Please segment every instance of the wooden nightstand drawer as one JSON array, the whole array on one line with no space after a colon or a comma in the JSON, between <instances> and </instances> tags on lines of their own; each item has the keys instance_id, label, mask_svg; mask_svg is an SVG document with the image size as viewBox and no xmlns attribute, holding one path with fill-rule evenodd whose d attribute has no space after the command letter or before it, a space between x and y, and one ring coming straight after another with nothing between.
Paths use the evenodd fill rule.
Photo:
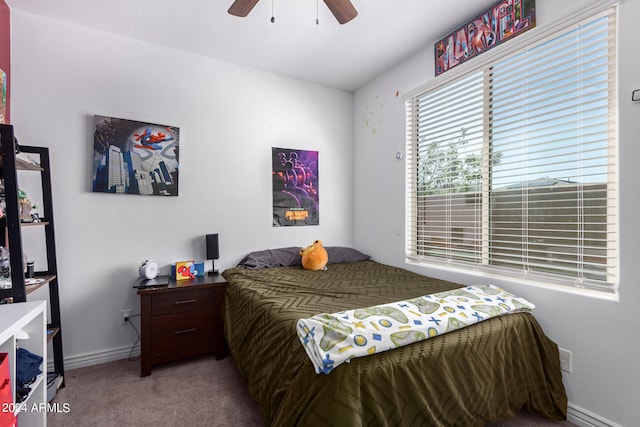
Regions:
<instances>
[{"instance_id":1,"label":"wooden nightstand drawer","mask_svg":"<svg viewBox=\"0 0 640 427\"><path fill-rule=\"evenodd\" d=\"M171 362L212 353L219 359L226 357L222 313L222 304L224 299L226 282L222 275L208 275L180 281L169 279L166 287L139 288L141 311L141 376L149 376L154 365ZM135 288L141 283L139 278L134 286Z\"/></svg>"},{"instance_id":2,"label":"wooden nightstand drawer","mask_svg":"<svg viewBox=\"0 0 640 427\"><path fill-rule=\"evenodd\" d=\"M215 306L215 288L206 288L204 289L188 289L166 293L152 295L152 316L167 314L187 312L209 308Z\"/></svg>"},{"instance_id":3,"label":"wooden nightstand drawer","mask_svg":"<svg viewBox=\"0 0 640 427\"><path fill-rule=\"evenodd\" d=\"M158 316L153 319L153 323L151 339L152 357L153 363L162 363L214 352L216 343L215 338L216 321L214 308L186 313L181 313Z\"/></svg>"}]
</instances>

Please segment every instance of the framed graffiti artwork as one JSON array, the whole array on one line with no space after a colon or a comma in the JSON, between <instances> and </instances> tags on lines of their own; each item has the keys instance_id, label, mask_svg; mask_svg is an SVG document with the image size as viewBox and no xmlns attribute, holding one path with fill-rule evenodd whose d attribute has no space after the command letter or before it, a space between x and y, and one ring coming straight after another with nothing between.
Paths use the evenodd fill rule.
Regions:
<instances>
[{"instance_id":1,"label":"framed graffiti artwork","mask_svg":"<svg viewBox=\"0 0 640 427\"><path fill-rule=\"evenodd\" d=\"M435 68L435 77L471 59L536 26L535 0L500 0L489 8L437 41L434 46Z\"/></svg>"}]
</instances>

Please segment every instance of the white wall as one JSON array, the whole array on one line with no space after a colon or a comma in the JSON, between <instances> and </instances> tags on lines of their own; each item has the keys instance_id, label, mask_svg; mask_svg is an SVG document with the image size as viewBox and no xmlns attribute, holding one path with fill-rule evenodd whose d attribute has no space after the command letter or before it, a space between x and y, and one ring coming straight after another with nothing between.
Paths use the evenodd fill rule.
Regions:
<instances>
[{"instance_id":1,"label":"white wall","mask_svg":"<svg viewBox=\"0 0 640 427\"><path fill-rule=\"evenodd\" d=\"M637 310L640 299L640 274L638 267L640 232L637 217L640 206L637 187L640 177L637 161L640 156L640 103L631 102L631 90L640 88L640 57L637 50L637 19L640 15L640 1L624 0L620 5L619 37L620 179L620 302L613 302L525 285L493 281L536 303L536 316L547 333L558 345L573 352L573 373L563 375L570 404L570 413L574 421L589 422L597 426L601 422L636 426L640 413L637 401L640 391L640 378ZM402 94L412 90L433 78L433 40L426 42L424 50L357 91L354 100L354 245L380 261L410 268L422 273L462 283L475 284L487 279L459 272L455 273L435 268L416 268L404 263L404 161L395 160L395 151L405 151L405 115ZM571 7L580 8L593 2L589 0L559 2L550 0L536 0L538 27L548 25L569 13Z\"/></svg>"},{"instance_id":2,"label":"white wall","mask_svg":"<svg viewBox=\"0 0 640 427\"><path fill-rule=\"evenodd\" d=\"M321 238L327 246L352 244L352 154L352 94L199 57L26 14L12 11L12 121L21 144L50 147L52 168L65 361L70 368L126 356L136 337L132 329L121 325L120 309L132 307L137 314L139 302L132 285L140 262L149 257L157 259L166 274L171 263L182 259L205 259L204 234L219 232L221 257L215 265L223 269L235 265L243 255L252 250L284 246L302 246ZM94 114L172 125L181 128L179 194L177 198L91 193ZM271 146L319 150L320 204L320 226L272 228Z\"/></svg>"}]
</instances>

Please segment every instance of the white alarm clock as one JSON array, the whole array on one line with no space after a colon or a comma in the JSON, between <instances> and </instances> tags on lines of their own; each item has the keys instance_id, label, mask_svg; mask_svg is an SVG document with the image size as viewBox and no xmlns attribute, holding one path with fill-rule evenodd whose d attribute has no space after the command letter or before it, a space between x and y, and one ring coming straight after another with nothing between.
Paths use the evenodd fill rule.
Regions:
<instances>
[{"instance_id":1,"label":"white alarm clock","mask_svg":"<svg viewBox=\"0 0 640 427\"><path fill-rule=\"evenodd\" d=\"M141 278L152 279L156 278L159 269L158 262L154 260L144 260L139 267L139 274Z\"/></svg>"}]
</instances>

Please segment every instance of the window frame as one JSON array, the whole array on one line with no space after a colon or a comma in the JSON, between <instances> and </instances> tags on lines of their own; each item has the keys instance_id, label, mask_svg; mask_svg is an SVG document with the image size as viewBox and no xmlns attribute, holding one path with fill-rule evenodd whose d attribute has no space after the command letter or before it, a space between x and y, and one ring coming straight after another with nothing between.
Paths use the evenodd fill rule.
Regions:
<instances>
[{"instance_id":1,"label":"window frame","mask_svg":"<svg viewBox=\"0 0 640 427\"><path fill-rule=\"evenodd\" d=\"M619 280L619 241L618 234L617 187L607 190L607 194L612 193L615 203L615 221L613 227L608 229L607 235L612 234L616 235L615 244L607 247L607 254L611 253L616 259L616 263L607 271L613 279L604 284L582 283L577 281L536 273L530 275L518 269L508 270L495 267L488 262L489 230L489 184L483 185L481 193L482 227L481 231L482 259L480 263L466 263L440 258L417 255L417 245L418 237L411 234L417 232L417 226L413 224L417 219L417 179L411 175L416 174L418 157L416 152L417 138L417 104L419 98L479 72L485 74L492 64L509 58L562 35L581 25L605 16L613 16L614 46L613 57L609 64L617 68L617 5L617 1L608 1L604 3L598 2L584 8L581 14L574 16L572 20L563 19L542 29L538 27L480 57L461 65L458 69L442 74L425 85L414 90L405 96L407 153L406 158L407 177L406 188L406 226L405 245L407 262L422 266L452 269L456 271L474 270L476 274L488 275L500 279L519 279L524 282L538 284L556 289L575 289L586 292L595 291L595 295L616 297ZM617 151L618 143L617 120L618 100L617 79L614 72L612 84L614 97L610 104L616 117L615 123L610 126L613 132L614 145L613 149ZM489 183L489 166L488 143L483 143L482 168L483 182ZM608 154L609 159L613 158L617 160L617 152Z\"/></svg>"}]
</instances>

